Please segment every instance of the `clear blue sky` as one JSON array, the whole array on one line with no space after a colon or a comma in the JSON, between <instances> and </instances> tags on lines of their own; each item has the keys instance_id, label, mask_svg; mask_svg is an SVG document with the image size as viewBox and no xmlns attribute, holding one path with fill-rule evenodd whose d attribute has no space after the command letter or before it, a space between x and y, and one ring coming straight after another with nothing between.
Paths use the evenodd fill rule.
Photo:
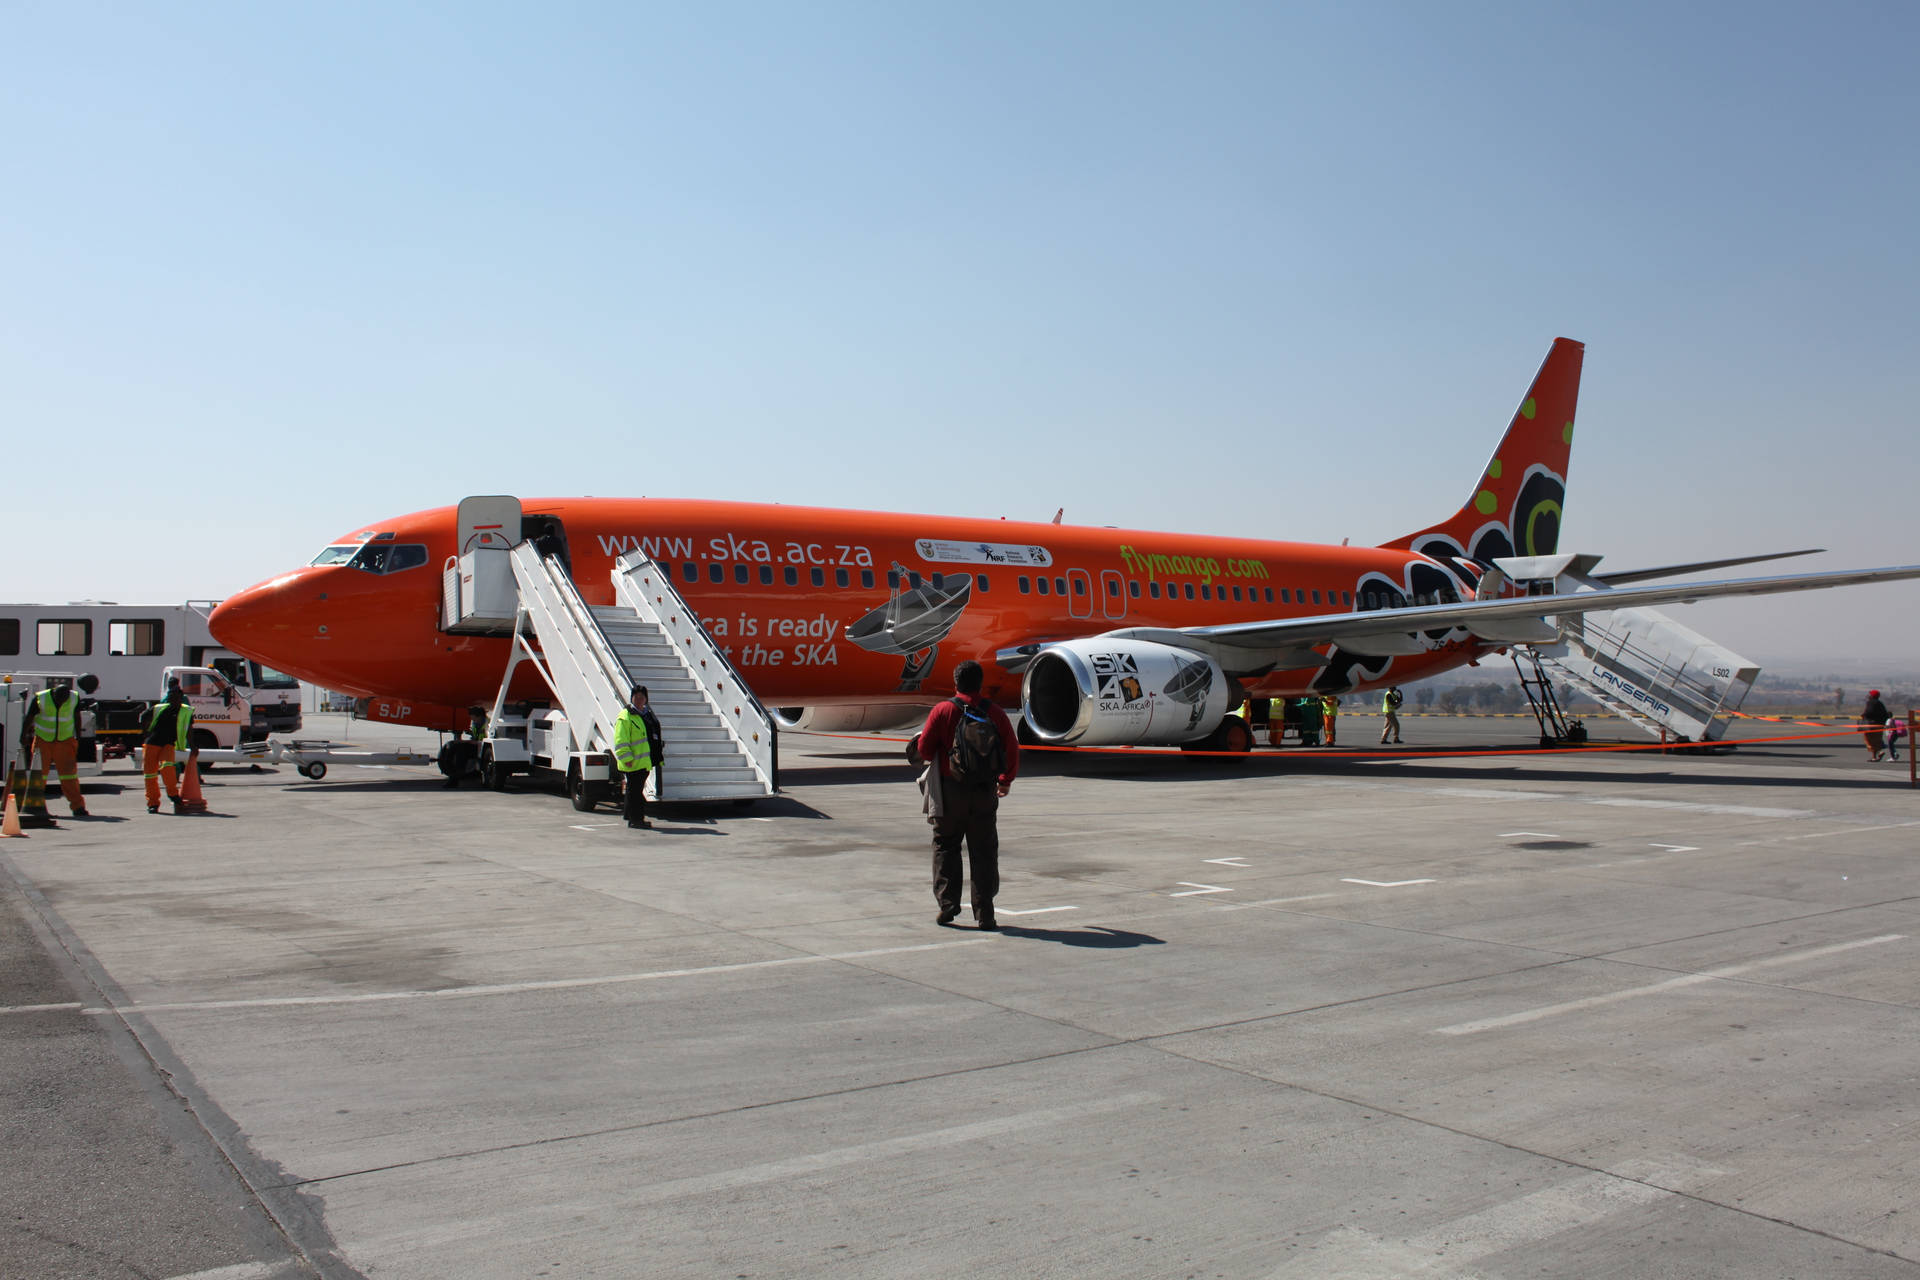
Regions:
<instances>
[{"instance_id":1,"label":"clear blue sky","mask_svg":"<svg viewBox=\"0 0 1920 1280\"><path fill-rule=\"evenodd\" d=\"M1883 5L1154 4L104 4L0 3L0 383L14 533L1 598L162 600L221 595L308 559L331 537L376 518L486 492L695 496L1045 519L1063 505L1070 522L1371 544L1432 522L1460 503L1554 335L1589 346L1563 548L1605 552L1615 569L1807 545L1833 548L1803 568L1920 562L1920 343L1919 7ZM1679 618L1759 660L1828 653L1913 665L1920 584L1674 610Z\"/></svg>"}]
</instances>

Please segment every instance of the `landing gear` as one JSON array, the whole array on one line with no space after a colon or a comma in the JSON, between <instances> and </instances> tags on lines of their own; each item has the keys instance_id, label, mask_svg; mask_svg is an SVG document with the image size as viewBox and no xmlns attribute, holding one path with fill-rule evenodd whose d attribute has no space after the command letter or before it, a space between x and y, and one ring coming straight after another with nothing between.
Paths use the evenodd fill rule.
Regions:
<instances>
[{"instance_id":1,"label":"landing gear","mask_svg":"<svg viewBox=\"0 0 1920 1280\"><path fill-rule=\"evenodd\" d=\"M1210 734L1193 742L1182 744L1181 750L1231 753L1249 753L1253 746L1253 733L1247 722L1237 715L1227 715Z\"/></svg>"}]
</instances>

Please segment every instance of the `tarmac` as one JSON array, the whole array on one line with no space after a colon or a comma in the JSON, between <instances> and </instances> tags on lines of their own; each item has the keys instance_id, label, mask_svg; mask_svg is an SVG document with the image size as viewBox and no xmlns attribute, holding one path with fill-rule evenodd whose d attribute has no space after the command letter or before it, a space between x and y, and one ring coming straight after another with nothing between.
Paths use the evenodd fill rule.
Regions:
<instances>
[{"instance_id":1,"label":"tarmac","mask_svg":"<svg viewBox=\"0 0 1920 1280\"><path fill-rule=\"evenodd\" d=\"M1717 754L1534 753L1531 721L1408 718L1406 746L1375 756L1378 717L1342 715L1342 752L1290 748L1236 761L1154 753L1031 753L1002 814L1001 931L935 926L926 827L897 741L784 734L782 796L750 807L666 807L646 833L542 791L449 790L428 770L337 766L319 783L282 770L221 769L205 779L209 816L149 816L124 762L85 787L96 817L0 844L0 1274L9 1280L883 1276L1400 1277L1919 1277L1920 803L1905 762L1871 764L1856 737L1802 736ZM355 724L362 745L419 744L417 731ZM334 717L313 717L303 736L347 736ZM1746 724L1742 737L1822 730Z\"/></svg>"}]
</instances>

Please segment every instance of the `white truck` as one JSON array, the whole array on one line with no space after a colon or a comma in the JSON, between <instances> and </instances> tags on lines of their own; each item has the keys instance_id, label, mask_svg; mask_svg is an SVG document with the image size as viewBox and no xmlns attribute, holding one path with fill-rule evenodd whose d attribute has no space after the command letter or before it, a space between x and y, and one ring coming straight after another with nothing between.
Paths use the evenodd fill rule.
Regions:
<instances>
[{"instance_id":1,"label":"white truck","mask_svg":"<svg viewBox=\"0 0 1920 1280\"><path fill-rule=\"evenodd\" d=\"M146 708L164 694L169 671L191 670L199 693L195 717L202 725L199 743L207 748L265 739L270 733L293 734L302 726L299 681L219 646L206 623L218 601L192 601L176 605L132 605L87 601L69 604L0 604L0 666L91 673L101 681L93 699L102 744L130 744L143 727Z\"/></svg>"}]
</instances>

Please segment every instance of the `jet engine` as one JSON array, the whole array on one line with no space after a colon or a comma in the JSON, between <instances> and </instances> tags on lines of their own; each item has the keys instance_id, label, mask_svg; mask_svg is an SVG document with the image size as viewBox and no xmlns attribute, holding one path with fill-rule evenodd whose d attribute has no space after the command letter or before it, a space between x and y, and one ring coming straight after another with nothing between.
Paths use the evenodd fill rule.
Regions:
<instances>
[{"instance_id":1,"label":"jet engine","mask_svg":"<svg viewBox=\"0 0 1920 1280\"><path fill-rule=\"evenodd\" d=\"M840 732L881 731L910 728L917 729L924 723L929 707L923 704L861 704L774 708L770 715L779 729L833 733Z\"/></svg>"},{"instance_id":2,"label":"jet engine","mask_svg":"<svg viewBox=\"0 0 1920 1280\"><path fill-rule=\"evenodd\" d=\"M1233 693L1220 667L1205 654L1147 641L1101 639L1097 637L1055 643L1039 650L1025 670L1022 714L1040 742L1061 745L1170 745L1190 742L1209 735L1224 719Z\"/></svg>"}]
</instances>

